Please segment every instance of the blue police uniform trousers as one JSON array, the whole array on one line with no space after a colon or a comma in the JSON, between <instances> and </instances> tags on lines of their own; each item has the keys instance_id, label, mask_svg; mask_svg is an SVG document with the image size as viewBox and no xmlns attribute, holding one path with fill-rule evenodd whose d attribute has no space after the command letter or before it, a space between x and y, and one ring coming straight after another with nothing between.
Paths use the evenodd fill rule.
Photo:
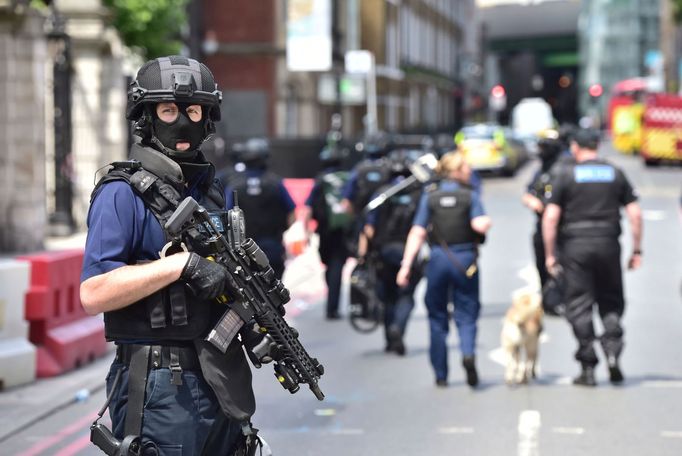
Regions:
<instances>
[{"instance_id":1,"label":"blue police uniform trousers","mask_svg":"<svg viewBox=\"0 0 682 456\"><path fill-rule=\"evenodd\" d=\"M241 438L241 429L235 421L227 418L220 409L214 393L201 374L190 370L182 370L182 385L178 386L171 384L171 373L169 367L149 370L145 394L141 439L142 443L151 440L156 444L159 450L159 455L188 456L204 454L209 455L230 455ZM106 382L109 395L117 370L123 369L119 383L111 402L110 409L114 435L119 439L123 439L128 393L128 368L122 363L114 362L111 366Z\"/></svg>"},{"instance_id":2,"label":"blue police uniform trousers","mask_svg":"<svg viewBox=\"0 0 682 456\"><path fill-rule=\"evenodd\" d=\"M471 246L462 247L450 246L450 250L461 267L456 266L441 246L432 246L430 259L426 268L427 288L425 298L429 321L430 333L430 360L436 375L436 380L446 380L448 375L448 362L447 337L449 329L448 303L451 297L454 307L453 318L458 331L460 343L460 350L463 356L473 356L475 352L475 344L477 332L477 321L480 313L479 290L479 277L477 272L471 278L467 278L464 271L475 261L475 249Z\"/></svg>"}]
</instances>

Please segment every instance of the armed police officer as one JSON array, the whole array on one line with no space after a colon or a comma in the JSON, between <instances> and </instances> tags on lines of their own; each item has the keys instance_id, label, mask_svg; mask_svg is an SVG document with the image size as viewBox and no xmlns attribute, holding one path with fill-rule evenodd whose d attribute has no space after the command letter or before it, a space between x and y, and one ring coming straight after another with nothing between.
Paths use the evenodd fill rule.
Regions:
<instances>
[{"instance_id":1,"label":"armed police officer","mask_svg":"<svg viewBox=\"0 0 682 456\"><path fill-rule=\"evenodd\" d=\"M363 210L375 192L390 179L388 159L384 156L389 152L389 144L387 138L383 135L379 134L368 138L358 145L360 149L364 154L364 158L354 167L344 188L342 204L346 211L356 216L352 239L359 243L364 242L364 238L360 236L365 223L365 216ZM356 246L353 253L357 256L357 250L362 247Z\"/></svg>"},{"instance_id":2,"label":"armed police officer","mask_svg":"<svg viewBox=\"0 0 682 456\"><path fill-rule=\"evenodd\" d=\"M326 318L331 321L340 319L339 306L343 268L350 255L349 241L353 226L353 220L351 216L342 206L342 192L349 176L349 172L341 168L346 154L341 145L335 142L323 148L319 157L323 167L322 171L316 178L310 193L305 203L309 210L306 214L306 228L311 217L317 222L316 231L319 236L319 253L321 261L326 266L325 279L327 286Z\"/></svg>"},{"instance_id":3,"label":"armed police officer","mask_svg":"<svg viewBox=\"0 0 682 456\"><path fill-rule=\"evenodd\" d=\"M425 299L429 320L430 336L430 358L435 374L437 387L447 387L448 368L447 337L449 330L448 301L452 298L454 305L453 317L458 331L462 361L468 385L475 387L479 381L475 363L475 350L477 331L477 323L480 311L479 290L479 272L477 266L478 246L491 225L490 217L486 215L478 193L469 187L471 171L460 152L446 153L440 160L437 170L443 178L434 188L427 189L422 196L408 237L396 282L403 287L408 286L414 262L423 243L428 238L431 249L430 258L426 267L427 289Z\"/></svg>"},{"instance_id":4,"label":"armed police officer","mask_svg":"<svg viewBox=\"0 0 682 456\"><path fill-rule=\"evenodd\" d=\"M140 68L128 94L127 118L135 123L138 140L130 150L130 161L113 163L113 168L101 179L93 192L90 210L80 292L82 304L88 314L104 313L105 335L118 346L107 380L113 435L94 428L92 440L102 448L116 449L115 439L129 445L132 437L139 438L142 454L241 454L250 419L255 409L250 370L238 338L234 339L224 354L203 340L226 309L214 300L224 294L236 296L233 280L225 268L192 252L170 252L163 248L168 239L163 227L183 197L191 196L219 218L226 207L222 190L214 179L214 166L206 160L199 147L214 130L214 122L220 119L221 94L209 69L197 61L179 55L150 60Z\"/></svg>"},{"instance_id":5,"label":"armed police officer","mask_svg":"<svg viewBox=\"0 0 682 456\"><path fill-rule=\"evenodd\" d=\"M403 357L406 352L404 337L409 318L414 307L414 292L422 276L423 265L420 258L413 262L407 286L397 286L396 277L400 268L406 241L422 192L422 185L413 185L391 196L377 208L368 213L367 222L364 229L368 242L366 247L369 251L365 255L376 255L377 296L384 305L384 332L386 343L386 352L393 352ZM391 176L391 181L379 189L379 194L385 189L399 183L412 174L408 165L420 151L398 149L389 153Z\"/></svg>"},{"instance_id":6,"label":"armed police officer","mask_svg":"<svg viewBox=\"0 0 682 456\"><path fill-rule=\"evenodd\" d=\"M577 162L571 166L563 166L555 182L552 194L543 216L542 224L547 270L555 275L559 267L563 268L565 279L566 316L578 341L578 349L575 356L582 366L581 374L573 380L576 385L596 386L594 369L599 360L594 348L596 337L593 322L593 307L597 306L604 330L600 340L606 357L611 383L618 384L624 380L619 361L623 346L623 331L621 320L625 307L620 259L620 208L624 207L629 221L632 235L632 251L628 263L630 270L641 265L641 245L642 227L641 212L636 193L622 171L607 161L598 158L599 132L593 129L580 129L573 133L570 149ZM561 255L557 262L556 245L559 239L561 243Z\"/></svg>"},{"instance_id":7,"label":"armed police officer","mask_svg":"<svg viewBox=\"0 0 682 456\"><path fill-rule=\"evenodd\" d=\"M283 241L283 234L295 221L295 204L283 183L282 178L268 169L268 160L270 153L269 142L262 138L252 138L243 143L238 143L233 146L233 156L236 163L233 171L225 174L221 179L225 187L225 197L228 208L233 206L233 191L237 191L238 201L246 219L246 236L252 238L265 253L277 277L281 279L284 272L286 251Z\"/></svg>"},{"instance_id":8,"label":"armed police officer","mask_svg":"<svg viewBox=\"0 0 682 456\"><path fill-rule=\"evenodd\" d=\"M549 274L545 265L545 253L542 235L542 215L548 200L552 196L553 183L559 167L558 161L564 152L565 146L556 130L545 131L538 142L541 165L532 178L522 199L522 203L536 214L536 224L532 239L536 265L540 281L541 288L545 290L550 278ZM564 310L562 302L547 302L543 301L543 308L546 313L552 315L561 315Z\"/></svg>"}]
</instances>

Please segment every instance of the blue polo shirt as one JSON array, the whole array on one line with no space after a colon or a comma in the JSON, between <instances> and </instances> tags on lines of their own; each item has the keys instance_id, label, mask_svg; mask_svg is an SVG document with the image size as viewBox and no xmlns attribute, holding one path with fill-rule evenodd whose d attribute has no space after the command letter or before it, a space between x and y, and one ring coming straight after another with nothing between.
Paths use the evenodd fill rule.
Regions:
<instances>
[{"instance_id":1,"label":"blue polo shirt","mask_svg":"<svg viewBox=\"0 0 682 456\"><path fill-rule=\"evenodd\" d=\"M429 224L431 215L428 203L428 192L423 192L412 224L427 228ZM473 190L472 195L471 206L469 215L470 220L476 217L486 215L480 196L479 192ZM439 190L446 191L454 191L458 190L462 187L458 182L450 180L442 180L438 185Z\"/></svg>"},{"instance_id":2,"label":"blue polo shirt","mask_svg":"<svg viewBox=\"0 0 682 456\"><path fill-rule=\"evenodd\" d=\"M121 181L113 181L104 185L98 190L90 207L87 219L88 230L81 276L81 282L91 277L109 272L124 265L134 264L140 261L159 259L161 250L166 242L162 227L151 211L145 207L143 200L135 193L128 183ZM203 180L203 176L199 176L187 190L185 196L192 196L201 204L203 199L197 184Z\"/></svg>"}]
</instances>

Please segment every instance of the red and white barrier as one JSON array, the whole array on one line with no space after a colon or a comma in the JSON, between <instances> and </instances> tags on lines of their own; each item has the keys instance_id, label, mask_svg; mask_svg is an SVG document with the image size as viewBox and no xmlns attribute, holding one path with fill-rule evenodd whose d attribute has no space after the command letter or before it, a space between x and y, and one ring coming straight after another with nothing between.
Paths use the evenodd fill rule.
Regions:
<instances>
[{"instance_id":1,"label":"red and white barrier","mask_svg":"<svg viewBox=\"0 0 682 456\"><path fill-rule=\"evenodd\" d=\"M19 258L31 262L31 284L26 299L26 319L30 322L29 340L38 348L37 363L37 377L51 377L88 363L107 352L107 346L104 335L104 324L101 316L88 316L82 308L79 295L83 249L40 252Z\"/></svg>"},{"instance_id":2,"label":"red and white barrier","mask_svg":"<svg viewBox=\"0 0 682 456\"><path fill-rule=\"evenodd\" d=\"M36 372L36 347L28 341L29 325L24 319L24 306L25 296L29 288L30 266L29 262L8 259L0 261L0 389L21 385L35 380Z\"/></svg>"}]
</instances>

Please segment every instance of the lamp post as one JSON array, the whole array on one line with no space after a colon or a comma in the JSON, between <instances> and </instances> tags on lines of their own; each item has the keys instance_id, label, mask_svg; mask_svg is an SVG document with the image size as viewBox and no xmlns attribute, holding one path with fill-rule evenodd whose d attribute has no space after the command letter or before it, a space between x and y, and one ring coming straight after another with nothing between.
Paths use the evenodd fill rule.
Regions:
<instances>
[{"instance_id":1,"label":"lamp post","mask_svg":"<svg viewBox=\"0 0 682 456\"><path fill-rule=\"evenodd\" d=\"M66 33L64 20L53 5L50 18L51 28L47 36L53 50L54 133L55 210L50 216L50 232L55 235L68 235L73 233L75 227L72 210L73 195L72 182L72 159L71 75L71 43L70 36Z\"/></svg>"}]
</instances>

